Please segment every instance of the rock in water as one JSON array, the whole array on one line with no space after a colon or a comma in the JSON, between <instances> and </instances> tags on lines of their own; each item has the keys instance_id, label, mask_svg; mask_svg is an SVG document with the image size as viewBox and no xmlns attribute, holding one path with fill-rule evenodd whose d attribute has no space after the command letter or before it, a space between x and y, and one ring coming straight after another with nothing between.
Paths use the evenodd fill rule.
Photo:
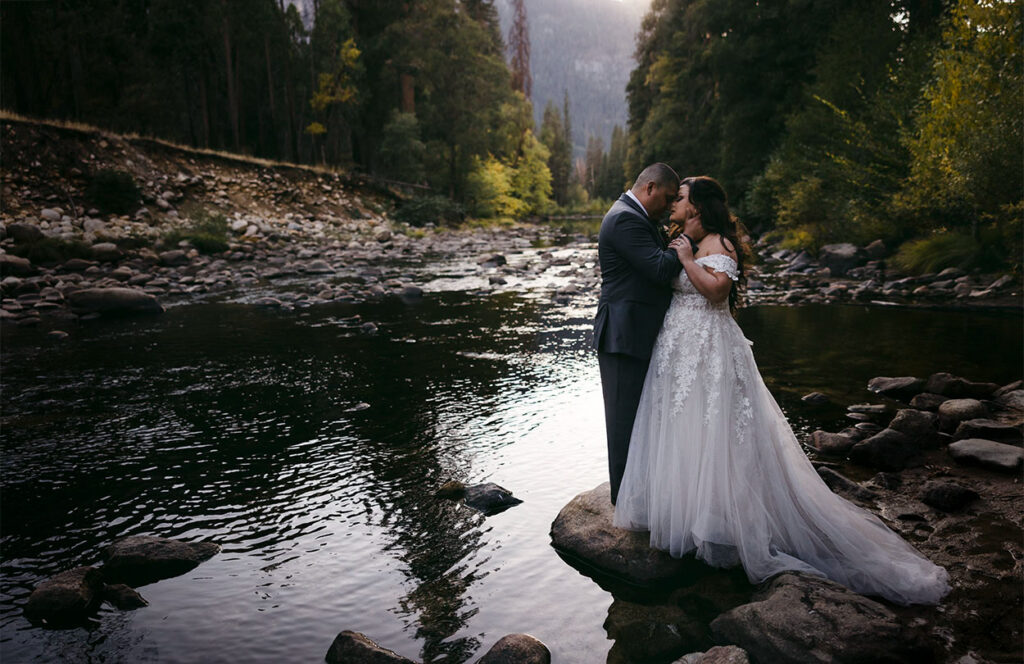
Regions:
<instances>
[{"instance_id":1,"label":"rock in water","mask_svg":"<svg viewBox=\"0 0 1024 664\"><path fill-rule=\"evenodd\" d=\"M936 414L931 412L913 409L902 409L897 412L896 416L887 427L905 434L909 439L922 448L933 447L938 443L938 418Z\"/></svg>"},{"instance_id":2,"label":"rock in water","mask_svg":"<svg viewBox=\"0 0 1024 664\"><path fill-rule=\"evenodd\" d=\"M986 418L988 414L988 409L982 402L974 399L963 399L958 398L948 400L940 405L938 409L939 425L942 430L949 432L955 431L961 421Z\"/></svg>"},{"instance_id":3,"label":"rock in water","mask_svg":"<svg viewBox=\"0 0 1024 664\"><path fill-rule=\"evenodd\" d=\"M840 433L831 433L819 430L813 432L810 443L819 453L829 456L844 457L848 454L850 450L857 442L853 437Z\"/></svg>"},{"instance_id":4,"label":"rock in water","mask_svg":"<svg viewBox=\"0 0 1024 664\"><path fill-rule=\"evenodd\" d=\"M103 589L103 576L99 570L93 567L84 566L60 573L44 581L35 588L29 598L24 610L27 618L34 623L44 623L54 626L64 626L76 624L99 606Z\"/></svg>"},{"instance_id":5,"label":"rock in water","mask_svg":"<svg viewBox=\"0 0 1024 664\"><path fill-rule=\"evenodd\" d=\"M221 549L217 544L206 542L190 543L164 538L148 536L131 536L119 540L105 549L104 554L106 561L102 569L104 577L108 582L123 582L133 586L137 586L186 573L214 555Z\"/></svg>"},{"instance_id":6,"label":"rock in water","mask_svg":"<svg viewBox=\"0 0 1024 664\"><path fill-rule=\"evenodd\" d=\"M873 392L897 398L911 398L922 392L925 384L925 380L910 376L903 377L878 377L871 379L868 383L868 389Z\"/></svg>"},{"instance_id":7,"label":"rock in water","mask_svg":"<svg viewBox=\"0 0 1024 664\"><path fill-rule=\"evenodd\" d=\"M800 398L804 402L813 405L821 405L829 403L830 400L828 396L819 392L812 392Z\"/></svg>"},{"instance_id":8,"label":"rock in water","mask_svg":"<svg viewBox=\"0 0 1024 664\"><path fill-rule=\"evenodd\" d=\"M363 634L346 630L338 634L326 654L325 659L328 664L415 664L414 662L380 646Z\"/></svg>"},{"instance_id":9,"label":"rock in water","mask_svg":"<svg viewBox=\"0 0 1024 664\"><path fill-rule=\"evenodd\" d=\"M855 462L875 467L884 470L893 471L905 469L913 458L917 456L919 450L916 444L903 434L892 429L884 429L878 433L854 445L850 451L850 458Z\"/></svg>"},{"instance_id":10,"label":"rock in water","mask_svg":"<svg viewBox=\"0 0 1024 664\"><path fill-rule=\"evenodd\" d=\"M829 244L820 248L818 259L823 266L830 268L832 276L841 276L851 269L864 263L863 254L859 248L849 243Z\"/></svg>"},{"instance_id":11,"label":"rock in water","mask_svg":"<svg viewBox=\"0 0 1024 664\"><path fill-rule=\"evenodd\" d=\"M624 530L613 526L614 507L610 501L610 484L606 482L592 490L579 494L562 509L552 524L550 533L553 546L568 557L599 571L638 585L647 586L668 582L679 577L685 567L683 560L673 558L666 552L650 548L649 533Z\"/></svg>"},{"instance_id":12,"label":"rock in water","mask_svg":"<svg viewBox=\"0 0 1024 664\"><path fill-rule=\"evenodd\" d=\"M523 502L523 501L514 497L510 491L494 483L487 483L465 487L465 504L488 515L493 515Z\"/></svg>"},{"instance_id":13,"label":"rock in water","mask_svg":"<svg viewBox=\"0 0 1024 664\"><path fill-rule=\"evenodd\" d=\"M749 664L750 662L746 651L741 648L734 646L716 646L705 652L690 653L672 663L674 664Z\"/></svg>"},{"instance_id":14,"label":"rock in water","mask_svg":"<svg viewBox=\"0 0 1024 664\"><path fill-rule=\"evenodd\" d=\"M1024 434L1020 425L1015 425L987 419L973 419L960 422L953 436L955 440L974 438L1019 445L1024 438Z\"/></svg>"},{"instance_id":15,"label":"rock in water","mask_svg":"<svg viewBox=\"0 0 1024 664\"><path fill-rule=\"evenodd\" d=\"M965 439L950 444L948 450L950 454L957 462L961 463L978 465L997 470L1012 472L1019 472L1024 464L1024 449L1012 445L979 439Z\"/></svg>"},{"instance_id":16,"label":"rock in water","mask_svg":"<svg viewBox=\"0 0 1024 664\"><path fill-rule=\"evenodd\" d=\"M124 584L113 584L105 586L103 593L103 600L109 603L120 610L131 610L148 606L148 602L136 591L132 588Z\"/></svg>"},{"instance_id":17,"label":"rock in water","mask_svg":"<svg viewBox=\"0 0 1024 664\"><path fill-rule=\"evenodd\" d=\"M687 651L706 643L706 623L689 614L681 607L672 603L664 605L643 605L615 598L609 609L608 616L603 625L609 638L615 641L609 661L627 661L631 662L664 661L674 658Z\"/></svg>"},{"instance_id":18,"label":"rock in water","mask_svg":"<svg viewBox=\"0 0 1024 664\"><path fill-rule=\"evenodd\" d=\"M74 311L86 313L162 313L164 309L153 295L131 288L90 288L72 292L68 295L69 303Z\"/></svg>"},{"instance_id":19,"label":"rock in water","mask_svg":"<svg viewBox=\"0 0 1024 664\"><path fill-rule=\"evenodd\" d=\"M776 664L844 664L918 662L934 662L932 650L921 634L905 629L899 616L881 604L850 591L838 583L804 574L784 573L774 578L755 597L755 601L723 613L710 624L716 642L737 645L747 651L755 661Z\"/></svg>"},{"instance_id":20,"label":"rock in water","mask_svg":"<svg viewBox=\"0 0 1024 664\"><path fill-rule=\"evenodd\" d=\"M992 395L1000 387L993 383L978 383L944 372L940 372L930 376L925 386L924 392L938 394L956 399L967 398L984 399Z\"/></svg>"},{"instance_id":21,"label":"rock in water","mask_svg":"<svg viewBox=\"0 0 1024 664\"><path fill-rule=\"evenodd\" d=\"M482 658L478 660L476 664L550 664L551 658L549 649L539 640L527 634L510 634L500 639Z\"/></svg>"}]
</instances>

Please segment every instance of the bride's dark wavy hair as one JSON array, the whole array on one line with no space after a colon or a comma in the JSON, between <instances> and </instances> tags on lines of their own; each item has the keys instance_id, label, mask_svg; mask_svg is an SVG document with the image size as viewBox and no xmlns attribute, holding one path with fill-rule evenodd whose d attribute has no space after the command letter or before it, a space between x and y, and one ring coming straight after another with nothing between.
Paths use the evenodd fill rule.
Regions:
<instances>
[{"instance_id":1,"label":"bride's dark wavy hair","mask_svg":"<svg viewBox=\"0 0 1024 664\"><path fill-rule=\"evenodd\" d=\"M746 238L748 234L742 224L730 213L726 192L719 182L708 175L684 178L679 184L688 186L689 200L698 212L703 229L708 233L717 233L720 237L720 241L726 250L734 250L737 257L739 280L734 283L729 295L729 309L734 315L740 301L741 291L745 290L747 282L745 267L752 257L752 252Z\"/></svg>"}]
</instances>

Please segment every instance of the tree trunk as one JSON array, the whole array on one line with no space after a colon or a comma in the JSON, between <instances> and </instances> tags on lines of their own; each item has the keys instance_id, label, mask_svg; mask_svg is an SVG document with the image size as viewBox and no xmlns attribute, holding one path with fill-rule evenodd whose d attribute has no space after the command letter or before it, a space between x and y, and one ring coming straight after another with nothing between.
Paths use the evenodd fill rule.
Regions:
<instances>
[{"instance_id":1,"label":"tree trunk","mask_svg":"<svg viewBox=\"0 0 1024 664\"><path fill-rule=\"evenodd\" d=\"M233 147L237 151L240 145L239 132L237 91L235 87L236 81L233 64L227 2L223 2L222 7L223 12L222 21L222 34L225 60L228 104L229 124L232 133Z\"/></svg>"}]
</instances>

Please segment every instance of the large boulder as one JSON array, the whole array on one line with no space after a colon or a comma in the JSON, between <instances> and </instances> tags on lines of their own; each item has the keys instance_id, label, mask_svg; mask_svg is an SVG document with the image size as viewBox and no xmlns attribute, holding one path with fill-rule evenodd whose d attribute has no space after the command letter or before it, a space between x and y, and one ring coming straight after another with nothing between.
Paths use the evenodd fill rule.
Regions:
<instances>
[{"instance_id":1,"label":"large boulder","mask_svg":"<svg viewBox=\"0 0 1024 664\"><path fill-rule=\"evenodd\" d=\"M868 383L868 389L873 392L887 396L903 399L909 399L921 393L925 385L925 380L911 376L904 376L902 377L876 377L871 379Z\"/></svg>"},{"instance_id":2,"label":"large boulder","mask_svg":"<svg viewBox=\"0 0 1024 664\"><path fill-rule=\"evenodd\" d=\"M905 469L919 453L919 446L901 432L888 428L858 443L851 448L850 455L851 460L862 464L889 471L895 471Z\"/></svg>"},{"instance_id":3,"label":"large boulder","mask_svg":"<svg viewBox=\"0 0 1024 664\"><path fill-rule=\"evenodd\" d=\"M953 433L961 421L987 418L989 411L983 403L975 399L955 398L942 403L938 408L939 426L942 431Z\"/></svg>"},{"instance_id":4,"label":"large boulder","mask_svg":"<svg viewBox=\"0 0 1024 664\"><path fill-rule=\"evenodd\" d=\"M361 633L346 630L339 633L332 643L325 657L327 664L415 664L415 662L379 645Z\"/></svg>"},{"instance_id":5,"label":"large boulder","mask_svg":"<svg viewBox=\"0 0 1024 664\"><path fill-rule=\"evenodd\" d=\"M965 439L950 444L948 450L951 456L959 463L975 465L1002 471L1019 473L1024 463L1024 449L1019 447L1002 443L980 439Z\"/></svg>"},{"instance_id":6,"label":"large boulder","mask_svg":"<svg viewBox=\"0 0 1024 664\"><path fill-rule=\"evenodd\" d=\"M944 372L931 374L923 391L941 395L956 399L964 398L985 399L992 395L1000 387L994 383L978 383Z\"/></svg>"},{"instance_id":7,"label":"large boulder","mask_svg":"<svg viewBox=\"0 0 1024 664\"><path fill-rule=\"evenodd\" d=\"M649 542L649 533L624 530L613 526L614 507L610 501L610 484L605 482L594 489L577 495L560 512L552 524L550 534L553 546L561 553L577 563L631 583L643 586L659 585L679 577L685 568L684 560L673 558L666 552L651 548Z\"/></svg>"},{"instance_id":8,"label":"large boulder","mask_svg":"<svg viewBox=\"0 0 1024 664\"><path fill-rule=\"evenodd\" d=\"M62 572L40 583L30 595L24 610L27 618L32 622L58 626L72 625L82 620L98 607L102 600L102 594L104 587L103 576L97 568L84 566Z\"/></svg>"},{"instance_id":9,"label":"large boulder","mask_svg":"<svg viewBox=\"0 0 1024 664\"><path fill-rule=\"evenodd\" d=\"M851 243L829 244L821 247L818 257L819 262L824 266L829 268L833 276L841 276L851 269L862 265L865 259L863 251Z\"/></svg>"},{"instance_id":10,"label":"large boulder","mask_svg":"<svg viewBox=\"0 0 1024 664\"><path fill-rule=\"evenodd\" d=\"M539 640L527 634L511 634L503 637L497 642L478 660L476 664L551 664L551 655L549 649Z\"/></svg>"},{"instance_id":11,"label":"large boulder","mask_svg":"<svg viewBox=\"0 0 1024 664\"><path fill-rule=\"evenodd\" d=\"M162 313L164 308L154 296L141 290L131 288L116 287L112 288L90 288L74 291L68 294L68 299L72 309L80 313Z\"/></svg>"},{"instance_id":12,"label":"large boulder","mask_svg":"<svg viewBox=\"0 0 1024 664\"><path fill-rule=\"evenodd\" d=\"M889 424L889 428L904 434L917 445L923 448L934 447L939 440L938 421L938 416L934 413L926 411L913 409L900 409Z\"/></svg>"},{"instance_id":13,"label":"large boulder","mask_svg":"<svg viewBox=\"0 0 1024 664\"><path fill-rule=\"evenodd\" d=\"M102 569L104 577L108 582L122 582L132 586L136 586L179 575L188 572L217 553L221 549L217 544L206 542L191 543L166 538L147 536L129 536L115 542L104 550L104 556L106 561Z\"/></svg>"},{"instance_id":14,"label":"large boulder","mask_svg":"<svg viewBox=\"0 0 1024 664\"><path fill-rule=\"evenodd\" d=\"M881 604L851 591L835 582L802 574L786 573L773 578L755 597L755 601L723 613L711 623L712 635L718 643L736 645L746 650L755 661L776 664L846 664L914 662L934 662L933 650L920 633L908 630L899 616Z\"/></svg>"}]
</instances>

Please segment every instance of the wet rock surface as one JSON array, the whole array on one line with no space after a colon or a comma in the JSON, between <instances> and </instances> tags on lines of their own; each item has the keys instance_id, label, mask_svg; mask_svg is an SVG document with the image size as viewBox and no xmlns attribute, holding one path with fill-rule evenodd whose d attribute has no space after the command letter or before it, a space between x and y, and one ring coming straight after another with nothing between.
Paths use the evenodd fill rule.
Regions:
<instances>
[{"instance_id":1,"label":"wet rock surface","mask_svg":"<svg viewBox=\"0 0 1024 664\"><path fill-rule=\"evenodd\" d=\"M478 660L476 664L551 664L551 651L539 640L527 634L510 634L502 638L496 643Z\"/></svg>"},{"instance_id":2,"label":"wet rock surface","mask_svg":"<svg viewBox=\"0 0 1024 664\"><path fill-rule=\"evenodd\" d=\"M37 586L29 597L24 610L26 617L33 622L55 626L71 626L84 619L97 608L102 599L104 584L102 573L96 567L84 566L62 572L44 581Z\"/></svg>"},{"instance_id":3,"label":"wet rock surface","mask_svg":"<svg viewBox=\"0 0 1024 664\"><path fill-rule=\"evenodd\" d=\"M415 662L379 645L363 634L346 630L338 634L331 645L324 660L330 664L415 664Z\"/></svg>"},{"instance_id":4,"label":"wet rock surface","mask_svg":"<svg viewBox=\"0 0 1024 664\"><path fill-rule=\"evenodd\" d=\"M104 556L103 576L109 582L123 582L135 586L186 573L214 555L221 549L218 545L208 542L189 543L171 539L147 536L130 536L117 541L105 549Z\"/></svg>"}]
</instances>

